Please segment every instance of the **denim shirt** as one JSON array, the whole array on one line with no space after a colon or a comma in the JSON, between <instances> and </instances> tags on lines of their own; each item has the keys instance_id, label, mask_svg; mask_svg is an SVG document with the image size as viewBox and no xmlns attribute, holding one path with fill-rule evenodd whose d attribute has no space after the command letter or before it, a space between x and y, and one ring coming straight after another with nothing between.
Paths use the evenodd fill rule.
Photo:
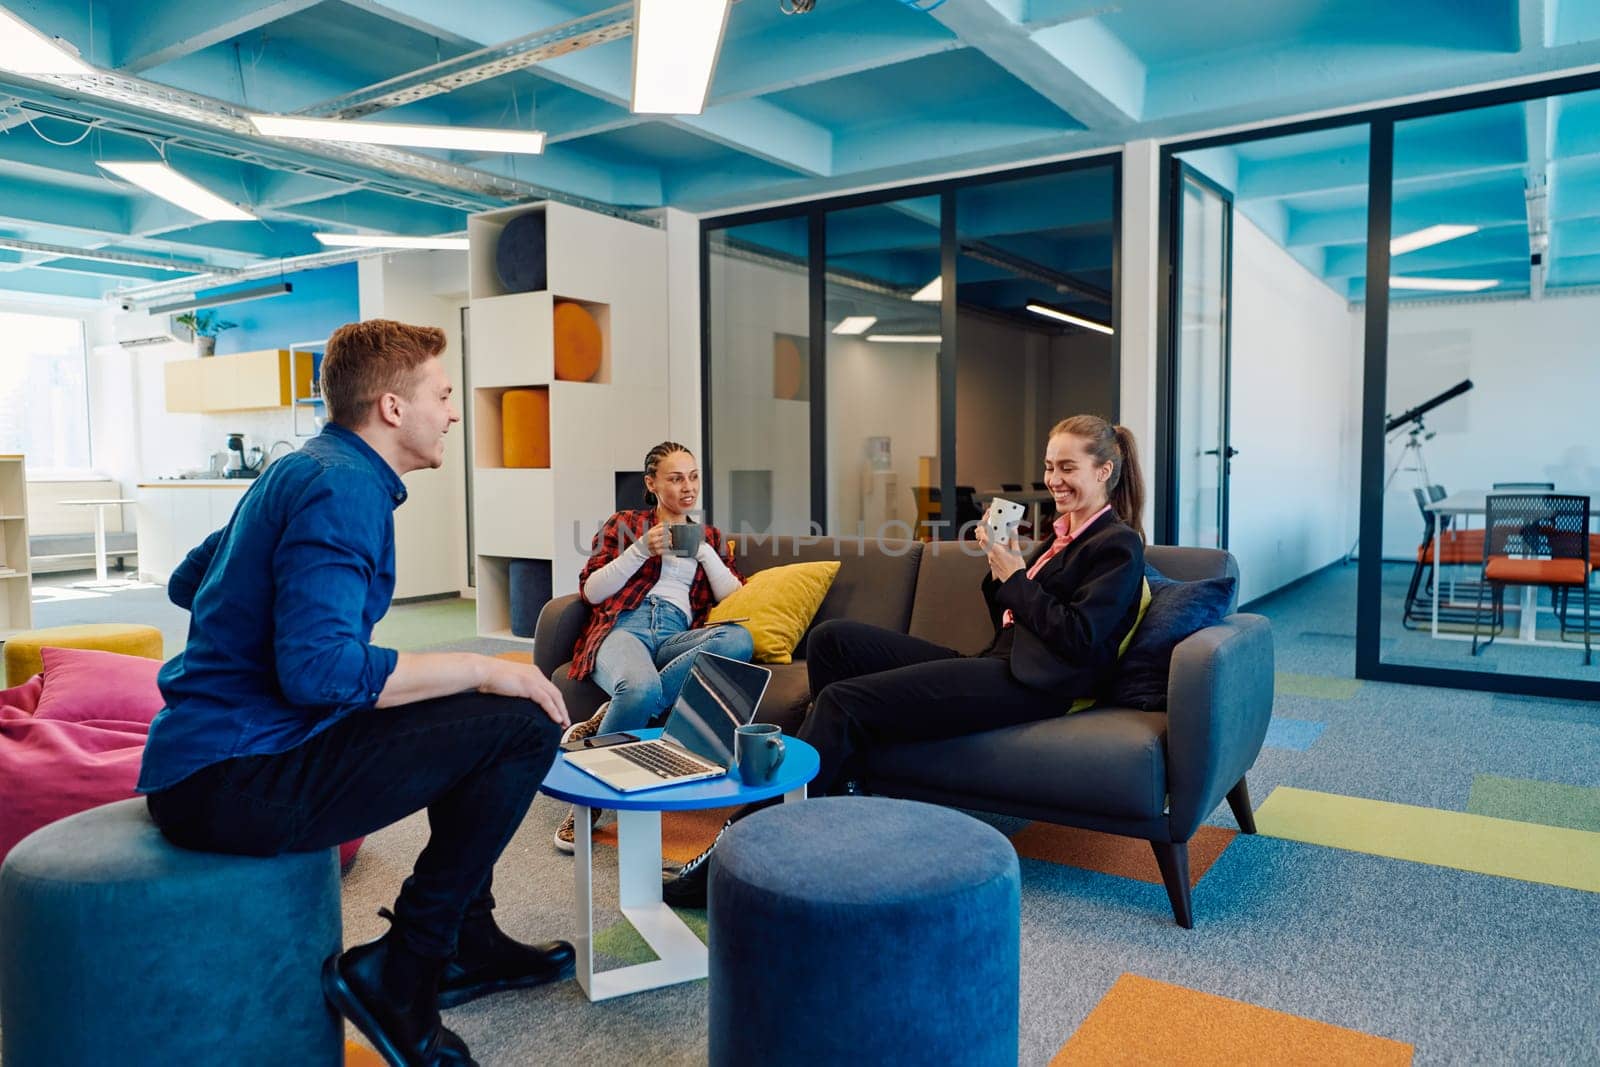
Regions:
<instances>
[{"instance_id":1,"label":"denim shirt","mask_svg":"<svg viewBox=\"0 0 1600 1067\"><path fill-rule=\"evenodd\" d=\"M407 496L396 471L354 432L331 423L301 449L272 464L245 493L230 522L190 553L169 578L169 599L192 612L186 648L162 667L157 679L166 705L151 724L137 789L146 794L174 785L199 769L230 758L288 751L346 716L372 708L397 662L397 652L370 644L373 626L387 612L395 585L393 511Z\"/></svg>"}]
</instances>

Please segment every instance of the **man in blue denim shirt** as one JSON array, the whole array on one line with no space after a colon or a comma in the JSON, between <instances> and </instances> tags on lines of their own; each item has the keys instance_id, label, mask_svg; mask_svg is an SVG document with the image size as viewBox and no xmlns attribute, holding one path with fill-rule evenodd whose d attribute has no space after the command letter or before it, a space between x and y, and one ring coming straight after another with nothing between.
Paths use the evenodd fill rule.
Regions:
<instances>
[{"instance_id":1,"label":"man in blue denim shirt","mask_svg":"<svg viewBox=\"0 0 1600 1067\"><path fill-rule=\"evenodd\" d=\"M440 1024L439 1010L496 991L546 982L569 972L575 953L564 941L529 947L507 937L493 921L490 888L494 864L520 823L553 760L567 715L560 693L536 668L469 653L400 653L371 644L373 625L387 612L395 584L393 512L407 497L399 475L443 464L445 435L458 419L441 355L443 331L379 319L341 326L328 341L321 374L330 424L301 450L274 463L246 493L231 521L188 555L169 580L169 596L193 615L187 645L159 674L166 706L152 724L138 786L165 836L184 847L252 855L327 848L372 832L426 807L433 836L398 894L387 935L328 960L323 982L331 1001L395 1064L472 1064L464 1042Z\"/></svg>"}]
</instances>

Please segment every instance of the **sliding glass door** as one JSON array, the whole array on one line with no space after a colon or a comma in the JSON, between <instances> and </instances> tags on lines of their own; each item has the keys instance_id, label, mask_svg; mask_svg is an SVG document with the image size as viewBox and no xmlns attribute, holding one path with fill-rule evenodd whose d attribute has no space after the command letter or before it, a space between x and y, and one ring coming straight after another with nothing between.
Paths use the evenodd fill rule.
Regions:
<instances>
[{"instance_id":1,"label":"sliding glass door","mask_svg":"<svg viewBox=\"0 0 1600 1067\"><path fill-rule=\"evenodd\" d=\"M1230 349L1229 315L1232 203L1228 195L1184 164L1176 161L1178 197L1173 260L1178 266L1174 313L1176 358L1173 388L1175 484L1173 527L1176 545L1226 548L1228 544L1228 480L1231 457L1236 454L1229 441Z\"/></svg>"}]
</instances>

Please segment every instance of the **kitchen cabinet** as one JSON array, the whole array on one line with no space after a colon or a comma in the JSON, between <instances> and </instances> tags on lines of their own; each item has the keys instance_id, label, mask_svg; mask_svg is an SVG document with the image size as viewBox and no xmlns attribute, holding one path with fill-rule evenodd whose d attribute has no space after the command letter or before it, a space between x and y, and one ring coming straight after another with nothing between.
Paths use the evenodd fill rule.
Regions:
<instances>
[{"instance_id":1,"label":"kitchen cabinet","mask_svg":"<svg viewBox=\"0 0 1600 1067\"><path fill-rule=\"evenodd\" d=\"M293 397L309 395L312 369L309 361L292 362L289 350L263 350L231 355L173 361L165 364L166 410L176 413L212 413L289 407Z\"/></svg>"},{"instance_id":2,"label":"kitchen cabinet","mask_svg":"<svg viewBox=\"0 0 1600 1067\"><path fill-rule=\"evenodd\" d=\"M139 484L139 568L142 575L164 583L181 560L211 533L225 525L253 480L179 480Z\"/></svg>"}]
</instances>

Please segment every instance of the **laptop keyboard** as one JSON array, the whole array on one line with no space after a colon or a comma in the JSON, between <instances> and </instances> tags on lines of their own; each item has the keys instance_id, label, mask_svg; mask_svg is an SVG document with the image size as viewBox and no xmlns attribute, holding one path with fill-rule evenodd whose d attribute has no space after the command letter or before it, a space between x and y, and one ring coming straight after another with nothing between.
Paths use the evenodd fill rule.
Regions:
<instances>
[{"instance_id":1,"label":"laptop keyboard","mask_svg":"<svg viewBox=\"0 0 1600 1067\"><path fill-rule=\"evenodd\" d=\"M616 754L664 778L668 778L701 773L711 769L701 761L678 754L670 746L658 743L620 746L616 750Z\"/></svg>"}]
</instances>

